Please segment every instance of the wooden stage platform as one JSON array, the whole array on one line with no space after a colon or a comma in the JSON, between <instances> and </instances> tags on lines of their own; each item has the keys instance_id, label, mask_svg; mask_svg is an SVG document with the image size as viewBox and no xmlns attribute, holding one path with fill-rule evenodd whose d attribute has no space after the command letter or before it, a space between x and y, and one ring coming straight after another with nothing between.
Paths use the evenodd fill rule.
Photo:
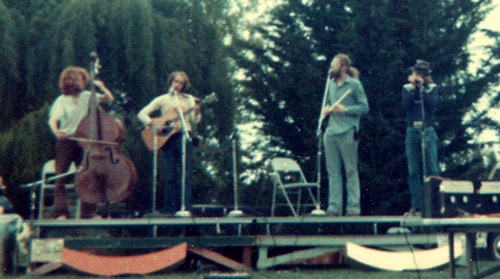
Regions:
<instances>
[{"instance_id":1,"label":"wooden stage platform","mask_svg":"<svg viewBox=\"0 0 500 279\"><path fill-rule=\"evenodd\" d=\"M284 217L247 217L198 217L194 218L158 217L76 220L34 220L29 222L35 233L31 243L30 262L33 274L44 274L65 265L84 272L107 276L120 275L111 271L89 270L72 262L69 256L82 260L87 254L75 255L76 251L89 251L92 260L101 263L118 260L116 256L127 255L136 257L136 262L141 263L140 255L144 255L143 260L151 263L151 253L177 247L175 254L186 253L187 259L191 257L224 269L240 271L265 269L298 264L332 265L346 262L344 251L347 243L352 243L364 246L396 250L406 247L431 248L448 243L448 235L429 229L423 230L419 227L414 227L408 234L408 224L420 222L420 217L386 216L364 216L342 217L318 216ZM156 271L169 268L158 263ZM112 259L107 256L95 259L96 253L100 255L112 255ZM135 273L128 269L125 273ZM175 265L180 261L172 260ZM165 258L158 261L165 262Z\"/></svg>"}]
</instances>

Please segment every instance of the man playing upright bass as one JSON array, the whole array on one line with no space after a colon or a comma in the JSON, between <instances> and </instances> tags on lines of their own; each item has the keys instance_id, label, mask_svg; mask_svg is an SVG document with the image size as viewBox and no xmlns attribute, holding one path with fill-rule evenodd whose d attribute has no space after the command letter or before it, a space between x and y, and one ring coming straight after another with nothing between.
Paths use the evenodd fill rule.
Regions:
<instances>
[{"instance_id":1,"label":"man playing upright bass","mask_svg":"<svg viewBox=\"0 0 500 279\"><path fill-rule=\"evenodd\" d=\"M89 101L93 96L91 92L86 89L89 82L89 73L85 68L77 67L68 67L62 73L60 77L60 88L62 93L54 102L51 108L48 123L52 132L57 138L55 165L55 170L58 175L67 172L72 162L79 166L83 157L83 151L78 142L72 139L76 136L76 131L81 121L87 116L89 109ZM65 185L65 178L56 180L54 191L55 191L54 218L67 218L69 215ZM94 83L104 94L93 95L97 98L97 103L106 102L110 103L114 101L114 96L107 88L102 81L95 80ZM81 218L91 218L96 216L97 205L93 203L81 202Z\"/></svg>"}]
</instances>

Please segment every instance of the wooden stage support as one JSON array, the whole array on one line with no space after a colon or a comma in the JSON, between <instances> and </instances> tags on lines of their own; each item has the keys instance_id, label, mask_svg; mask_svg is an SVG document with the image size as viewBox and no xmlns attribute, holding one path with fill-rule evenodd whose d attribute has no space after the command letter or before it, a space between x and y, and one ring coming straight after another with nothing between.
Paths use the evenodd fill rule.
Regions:
<instances>
[{"instance_id":1,"label":"wooden stage support","mask_svg":"<svg viewBox=\"0 0 500 279\"><path fill-rule=\"evenodd\" d=\"M390 228L399 227L404 222L416 217L405 218L400 216L325 217L307 216L305 217L237 217L203 218L147 218L125 219L83 220L37 220L29 223L38 233L31 243L30 262L34 273L44 270L51 271L60 263L85 272L107 276L123 274L143 274L153 272L191 257L234 271L246 271L254 269L264 269L300 263L315 263L311 259L320 257L322 264L332 264L343 256L331 256L339 251L344 251L347 243L376 247L403 247L409 245L417 245L421 247L436 247L446 235L437 233L386 234ZM150 262L151 266L146 265L140 270L131 270L128 261L133 258L109 256L106 251L113 251L113 255L120 255L120 251L142 251L133 254L139 262ZM111 262L115 269L96 272L87 268L90 264L76 265L77 259L86 259L96 262ZM166 249L180 249L187 252L175 252L179 257L174 258ZM159 264L153 263L160 258L171 258L171 262ZM85 251L98 251L103 257L89 254Z\"/></svg>"},{"instance_id":2,"label":"wooden stage support","mask_svg":"<svg viewBox=\"0 0 500 279\"><path fill-rule=\"evenodd\" d=\"M184 243L173 247L159 251L138 255L123 256L119 255L104 255L94 254L87 252L63 248L62 253L62 263L79 271L95 275L108 276L147 274L157 272L179 264L187 257L187 245Z\"/></svg>"}]
</instances>

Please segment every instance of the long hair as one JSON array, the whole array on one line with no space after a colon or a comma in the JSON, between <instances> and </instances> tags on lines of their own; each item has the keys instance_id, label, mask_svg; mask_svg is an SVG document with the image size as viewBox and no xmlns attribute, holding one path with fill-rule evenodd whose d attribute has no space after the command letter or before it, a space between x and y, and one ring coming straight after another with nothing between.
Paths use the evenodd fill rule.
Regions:
<instances>
[{"instance_id":1,"label":"long hair","mask_svg":"<svg viewBox=\"0 0 500 279\"><path fill-rule=\"evenodd\" d=\"M340 62L342 67L343 66L344 66L348 75L354 78L359 79L359 73L358 69L352 66L352 62L349 56L345 54L342 53L335 55L334 59L338 59Z\"/></svg>"},{"instance_id":2,"label":"long hair","mask_svg":"<svg viewBox=\"0 0 500 279\"><path fill-rule=\"evenodd\" d=\"M60 79L60 88L63 95L70 95L77 94L84 90L87 86L89 81L89 75L88 71L84 68L80 67L70 66L65 69L61 74Z\"/></svg>"},{"instance_id":3,"label":"long hair","mask_svg":"<svg viewBox=\"0 0 500 279\"><path fill-rule=\"evenodd\" d=\"M423 74L424 79L425 83L429 84L433 84L434 82L432 78L431 74Z\"/></svg>"},{"instance_id":4,"label":"long hair","mask_svg":"<svg viewBox=\"0 0 500 279\"><path fill-rule=\"evenodd\" d=\"M175 71L171 73L168 79L168 83L170 87L171 86L173 81L177 75L179 75L184 78L185 82L183 88L182 87L182 92L186 92L191 86L191 84L188 75L183 71Z\"/></svg>"}]
</instances>

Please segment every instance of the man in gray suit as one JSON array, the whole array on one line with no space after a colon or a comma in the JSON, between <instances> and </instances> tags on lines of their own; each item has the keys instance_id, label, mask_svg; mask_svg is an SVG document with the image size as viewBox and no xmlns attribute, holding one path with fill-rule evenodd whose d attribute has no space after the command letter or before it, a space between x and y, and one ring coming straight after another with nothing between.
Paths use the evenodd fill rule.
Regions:
<instances>
[{"instance_id":1,"label":"man in gray suit","mask_svg":"<svg viewBox=\"0 0 500 279\"><path fill-rule=\"evenodd\" d=\"M327 214L331 216L339 216L343 215L343 193L342 166L344 167L346 180L346 216L355 216L360 215L361 211L360 204L360 187L358 171L358 152L360 119L362 115L368 113L369 109L368 101L362 85L358 78L359 74L358 70L352 66L349 56L342 54L338 54L333 58L330 68L330 79L325 106L323 109L323 117L329 116L328 123L323 138L325 153L326 164L329 180L329 194Z\"/></svg>"}]
</instances>

